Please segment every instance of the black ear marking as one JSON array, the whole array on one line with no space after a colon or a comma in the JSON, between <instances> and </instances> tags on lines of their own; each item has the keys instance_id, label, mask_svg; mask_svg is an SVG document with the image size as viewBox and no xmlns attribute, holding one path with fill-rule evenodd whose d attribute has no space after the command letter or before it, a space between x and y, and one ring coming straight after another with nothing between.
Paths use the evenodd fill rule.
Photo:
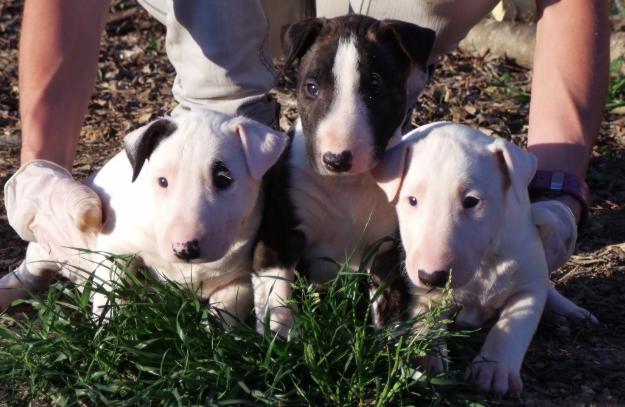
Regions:
<instances>
[{"instance_id":1,"label":"black ear marking","mask_svg":"<svg viewBox=\"0 0 625 407\"><path fill-rule=\"evenodd\" d=\"M162 118L157 120L146 126L145 130L131 139L126 141L125 146L125 151L133 170L132 183L136 180L142 168L144 163L150 156L159 143L174 132L177 128L176 124L171 120Z\"/></svg>"},{"instance_id":2,"label":"black ear marking","mask_svg":"<svg viewBox=\"0 0 625 407\"><path fill-rule=\"evenodd\" d=\"M281 30L281 39L282 47L286 60L283 71L287 69L295 60L300 58L306 53L317 37L326 21L324 18L310 18L298 22L294 24L283 26Z\"/></svg>"},{"instance_id":3,"label":"black ear marking","mask_svg":"<svg viewBox=\"0 0 625 407\"><path fill-rule=\"evenodd\" d=\"M402 50L410 60L412 64L421 67L424 72L427 68L428 59L432 50L435 38L435 32L431 29L422 27L414 24L396 20L387 19L380 22L380 33L383 35L391 34Z\"/></svg>"}]
</instances>

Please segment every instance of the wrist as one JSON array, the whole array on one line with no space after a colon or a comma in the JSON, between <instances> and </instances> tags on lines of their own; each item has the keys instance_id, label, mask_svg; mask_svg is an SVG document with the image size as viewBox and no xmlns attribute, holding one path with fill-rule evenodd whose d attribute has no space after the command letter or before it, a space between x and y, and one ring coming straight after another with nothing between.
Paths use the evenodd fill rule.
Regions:
<instances>
[{"instance_id":1,"label":"wrist","mask_svg":"<svg viewBox=\"0 0 625 407\"><path fill-rule=\"evenodd\" d=\"M588 187L584 181L576 175L562 171L554 171L538 170L528 189L532 201L549 200L557 200L565 204L571 211L576 221L579 225L583 225L589 216L589 205L590 195Z\"/></svg>"},{"instance_id":2,"label":"wrist","mask_svg":"<svg viewBox=\"0 0 625 407\"><path fill-rule=\"evenodd\" d=\"M74 157L75 142L58 137L46 137L42 135L34 136L30 132L31 136L23 137L20 154L20 162L22 166L36 160L43 160L53 162L63 167L68 170L71 170ZM27 134L23 129L22 134Z\"/></svg>"}]
</instances>

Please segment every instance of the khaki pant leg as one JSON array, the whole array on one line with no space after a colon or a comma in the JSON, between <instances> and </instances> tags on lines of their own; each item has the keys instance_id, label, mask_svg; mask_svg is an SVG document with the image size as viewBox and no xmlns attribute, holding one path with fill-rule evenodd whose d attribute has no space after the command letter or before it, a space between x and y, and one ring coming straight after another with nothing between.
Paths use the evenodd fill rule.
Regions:
<instances>
[{"instance_id":1,"label":"khaki pant leg","mask_svg":"<svg viewBox=\"0 0 625 407\"><path fill-rule=\"evenodd\" d=\"M476 24L494 8L499 0L317 0L317 15L327 17L332 17L348 13L364 14L379 19L394 19L408 22L432 29L436 32L435 42L430 56L429 63L435 62L439 56L454 49L470 30ZM407 94L408 106L413 105L422 89L423 84L422 73L415 71L409 80Z\"/></svg>"},{"instance_id":2,"label":"khaki pant leg","mask_svg":"<svg viewBox=\"0 0 625 407\"><path fill-rule=\"evenodd\" d=\"M395 19L409 22L435 30L437 35L431 59L433 62L436 57L453 49L467 34L471 28L475 25L493 9L499 0L345 0L317 0L317 15L325 17L332 17L349 13L364 14L379 19Z\"/></svg>"},{"instance_id":3,"label":"khaki pant leg","mask_svg":"<svg viewBox=\"0 0 625 407\"><path fill-rule=\"evenodd\" d=\"M270 125L276 118L276 105L265 96L274 84L275 74L272 62L267 52L269 24L259 0L139 0L146 10L166 26L166 52L176 72L172 93L179 104L172 114L196 108L208 108L232 115L243 114Z\"/></svg>"},{"instance_id":4,"label":"khaki pant leg","mask_svg":"<svg viewBox=\"0 0 625 407\"><path fill-rule=\"evenodd\" d=\"M277 58L282 56L281 37L281 30L283 26L294 23L301 20L315 16L315 4L314 0L260 0L269 21L270 28L269 35L269 50L272 57Z\"/></svg>"}]
</instances>

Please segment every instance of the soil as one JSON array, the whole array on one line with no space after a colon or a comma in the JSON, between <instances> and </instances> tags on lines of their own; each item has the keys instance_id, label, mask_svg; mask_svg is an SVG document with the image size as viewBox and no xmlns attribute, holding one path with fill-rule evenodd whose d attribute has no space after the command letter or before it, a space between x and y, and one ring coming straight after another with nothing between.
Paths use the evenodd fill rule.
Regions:
<instances>
[{"instance_id":1,"label":"soil","mask_svg":"<svg viewBox=\"0 0 625 407\"><path fill-rule=\"evenodd\" d=\"M492 404L549 406L580 405L625 405L625 305L625 113L606 112L597 141L587 179L592 191L591 219L580 235L575 254L564 267L553 273L552 279L561 292L596 315L600 321L599 326L578 325L566 327L541 325L528 352L523 368L524 391L522 400L492 400ZM164 53L164 28L133 2L114 2L102 44L96 87L83 128L73 171L79 179L99 168L121 148L123 135L129 130L170 111L175 105L170 89L175 73ZM522 145L526 142L531 72L506 59L469 55L456 51L443 58L414 109L413 124L418 125L437 120L453 120L476 126L490 134L502 136ZM0 0L0 187L19 166L20 123L18 114L17 51L23 0ZM3 199L0 203L0 276L12 269L23 259L25 244L7 224ZM286 128L297 116L292 79L287 78L272 92L282 104L282 126Z\"/></svg>"}]
</instances>

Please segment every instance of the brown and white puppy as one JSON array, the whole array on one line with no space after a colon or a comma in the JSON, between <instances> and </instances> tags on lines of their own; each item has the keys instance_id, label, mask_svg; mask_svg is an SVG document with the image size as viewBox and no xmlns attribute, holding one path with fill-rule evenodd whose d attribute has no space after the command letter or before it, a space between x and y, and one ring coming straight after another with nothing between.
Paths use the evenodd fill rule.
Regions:
<instances>
[{"instance_id":1,"label":"brown and white puppy","mask_svg":"<svg viewBox=\"0 0 625 407\"><path fill-rule=\"evenodd\" d=\"M248 118L231 117L209 110L198 110L172 118L160 118L129 134L125 139L125 150L117 154L86 182L102 199L106 221L102 231L96 237L91 250L119 255L136 255L159 277L188 286L226 312L223 316L230 322L229 315L245 318L252 301L250 274L253 244L261 219L263 201L261 183L262 176L276 161L288 143L288 137ZM31 242L25 260L19 269L0 280L2 291L0 307L5 307L12 299L25 296L29 290L46 288L51 275L59 272L74 281L83 282L88 273L77 272L73 265L95 271L97 282L108 282L115 278L105 255L88 255L90 261L81 261L79 255L65 259L49 258L44 246ZM99 314L107 300L105 295L96 295L93 300L94 313ZM94 267L104 261L108 266Z\"/></svg>"},{"instance_id":2,"label":"brown and white puppy","mask_svg":"<svg viewBox=\"0 0 625 407\"><path fill-rule=\"evenodd\" d=\"M541 238L533 219L527 188L536 171L536 158L505 140L491 137L465 126L444 121L423 126L406 135L401 143L388 151L382 163L374 171L380 185L397 209L402 243L406 254L406 270L413 287L414 303L411 309L417 312L440 299L441 290L450 280L454 300L459 308L457 323L478 328L493 317L497 319L467 374L482 390L503 393L520 394L522 387L520 370L523 359L542 314L548 296L557 301L563 301L571 314L584 311L560 295L549 283L547 265ZM425 365L435 370L443 369L441 361L431 357Z\"/></svg>"},{"instance_id":3,"label":"brown and white puppy","mask_svg":"<svg viewBox=\"0 0 625 407\"><path fill-rule=\"evenodd\" d=\"M291 321L291 310L283 306L291 296L291 286L295 267L308 274L313 281L323 283L337 274L337 263L359 264L364 248L382 238L396 233L397 227L395 212L369 172L380 160L391 139L401 137L399 130L407 108L407 94L423 84L427 75L426 65L434 38L433 31L408 23L392 20L379 21L362 15L351 15L332 19L309 19L287 27L283 32L283 43L288 65L298 61L299 73L297 95L300 118L294 130L291 144L280 163L270 172L268 182L268 199L254 259L255 274L253 278L256 314L259 321L258 329L262 332L264 316L269 315L271 329L286 337Z\"/></svg>"}]
</instances>

